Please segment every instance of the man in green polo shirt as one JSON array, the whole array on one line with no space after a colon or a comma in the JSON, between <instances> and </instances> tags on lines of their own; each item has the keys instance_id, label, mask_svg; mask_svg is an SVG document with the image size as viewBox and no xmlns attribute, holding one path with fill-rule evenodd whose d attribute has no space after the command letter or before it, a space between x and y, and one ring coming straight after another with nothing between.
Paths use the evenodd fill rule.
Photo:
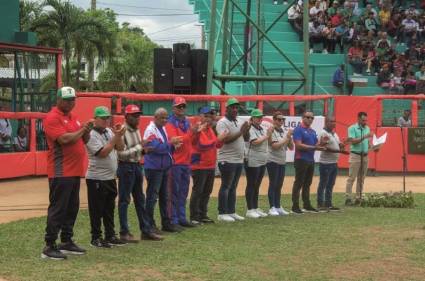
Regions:
<instances>
[{"instance_id":1,"label":"man in green polo shirt","mask_svg":"<svg viewBox=\"0 0 425 281\"><path fill-rule=\"evenodd\" d=\"M367 113L363 112L358 112L358 122L352 125L348 129L348 137L347 142L350 143L349 168L349 176L346 185L346 198L345 205L352 205L352 187L357 177L356 194L356 203L360 202L363 189L364 179L367 173L368 165L368 153L370 146L369 138L373 135L367 125Z\"/></svg>"}]
</instances>

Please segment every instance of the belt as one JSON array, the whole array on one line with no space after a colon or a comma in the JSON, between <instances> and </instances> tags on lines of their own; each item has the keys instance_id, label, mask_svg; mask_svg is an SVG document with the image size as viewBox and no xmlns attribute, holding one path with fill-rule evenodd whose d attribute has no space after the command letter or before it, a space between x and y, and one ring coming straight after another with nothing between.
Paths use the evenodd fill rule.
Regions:
<instances>
[{"instance_id":1,"label":"belt","mask_svg":"<svg viewBox=\"0 0 425 281\"><path fill-rule=\"evenodd\" d=\"M119 161L119 163L126 164L141 164L139 162L135 162L125 161Z\"/></svg>"},{"instance_id":2,"label":"belt","mask_svg":"<svg viewBox=\"0 0 425 281\"><path fill-rule=\"evenodd\" d=\"M352 153L360 156L364 155L362 156L366 156L369 154L367 153L361 153L352 151L349 153Z\"/></svg>"}]
</instances>

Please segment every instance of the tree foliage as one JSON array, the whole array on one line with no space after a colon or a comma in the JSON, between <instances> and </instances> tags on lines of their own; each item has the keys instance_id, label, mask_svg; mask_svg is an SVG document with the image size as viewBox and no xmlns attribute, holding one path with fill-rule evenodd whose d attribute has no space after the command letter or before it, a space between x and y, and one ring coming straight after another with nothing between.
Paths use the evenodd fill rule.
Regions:
<instances>
[{"instance_id":1,"label":"tree foliage","mask_svg":"<svg viewBox=\"0 0 425 281\"><path fill-rule=\"evenodd\" d=\"M132 89L142 92L151 90L152 64L153 48L157 47L144 33L141 27L132 27L126 22L120 27L116 19L116 14L111 9L84 10L73 5L70 1L56 0L45 0L41 3L27 0L21 0L20 4L21 20L21 31L33 31L37 33L39 45L63 49L64 66L63 77L64 83L75 87L79 89L83 88L80 82L86 80L85 86L90 89L94 89L94 64L89 64L88 73L82 73L81 66L83 61L96 61L97 65L101 71L97 85L97 89L103 90L128 91Z\"/></svg>"}]
</instances>

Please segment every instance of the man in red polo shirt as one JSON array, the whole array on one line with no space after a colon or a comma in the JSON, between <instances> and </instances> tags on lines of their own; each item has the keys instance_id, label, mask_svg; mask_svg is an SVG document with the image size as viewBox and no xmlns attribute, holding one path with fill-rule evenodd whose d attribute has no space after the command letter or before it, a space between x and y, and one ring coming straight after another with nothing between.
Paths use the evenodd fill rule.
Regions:
<instances>
[{"instance_id":1,"label":"man in red polo shirt","mask_svg":"<svg viewBox=\"0 0 425 281\"><path fill-rule=\"evenodd\" d=\"M46 232L45 237L46 246L43 251L40 257L61 260L66 259L66 253L80 255L85 253L86 251L75 244L72 240L73 232L73 228L79 209L79 201L80 179L85 174L84 167L86 157L86 151L84 145L89 139L92 122L81 124L71 112L75 105L76 94L74 89L70 87L62 87L57 94L57 106L53 108L47 115L43 123L44 129L48 144L49 149L47 159L47 169L49 184L49 199L50 203L48 208ZM62 244L56 245L56 240L60 231Z\"/></svg>"}]
</instances>

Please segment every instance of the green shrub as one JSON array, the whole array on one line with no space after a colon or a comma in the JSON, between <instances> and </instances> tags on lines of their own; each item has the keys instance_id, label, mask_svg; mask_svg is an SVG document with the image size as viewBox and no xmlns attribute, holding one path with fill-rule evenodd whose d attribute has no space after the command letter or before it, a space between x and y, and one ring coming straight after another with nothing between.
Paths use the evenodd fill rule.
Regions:
<instances>
[{"instance_id":1,"label":"green shrub","mask_svg":"<svg viewBox=\"0 0 425 281\"><path fill-rule=\"evenodd\" d=\"M367 194L362 201L361 204L362 207L374 207L397 208L414 208L414 199L413 194L410 190L409 192L395 192L375 193Z\"/></svg>"}]
</instances>

